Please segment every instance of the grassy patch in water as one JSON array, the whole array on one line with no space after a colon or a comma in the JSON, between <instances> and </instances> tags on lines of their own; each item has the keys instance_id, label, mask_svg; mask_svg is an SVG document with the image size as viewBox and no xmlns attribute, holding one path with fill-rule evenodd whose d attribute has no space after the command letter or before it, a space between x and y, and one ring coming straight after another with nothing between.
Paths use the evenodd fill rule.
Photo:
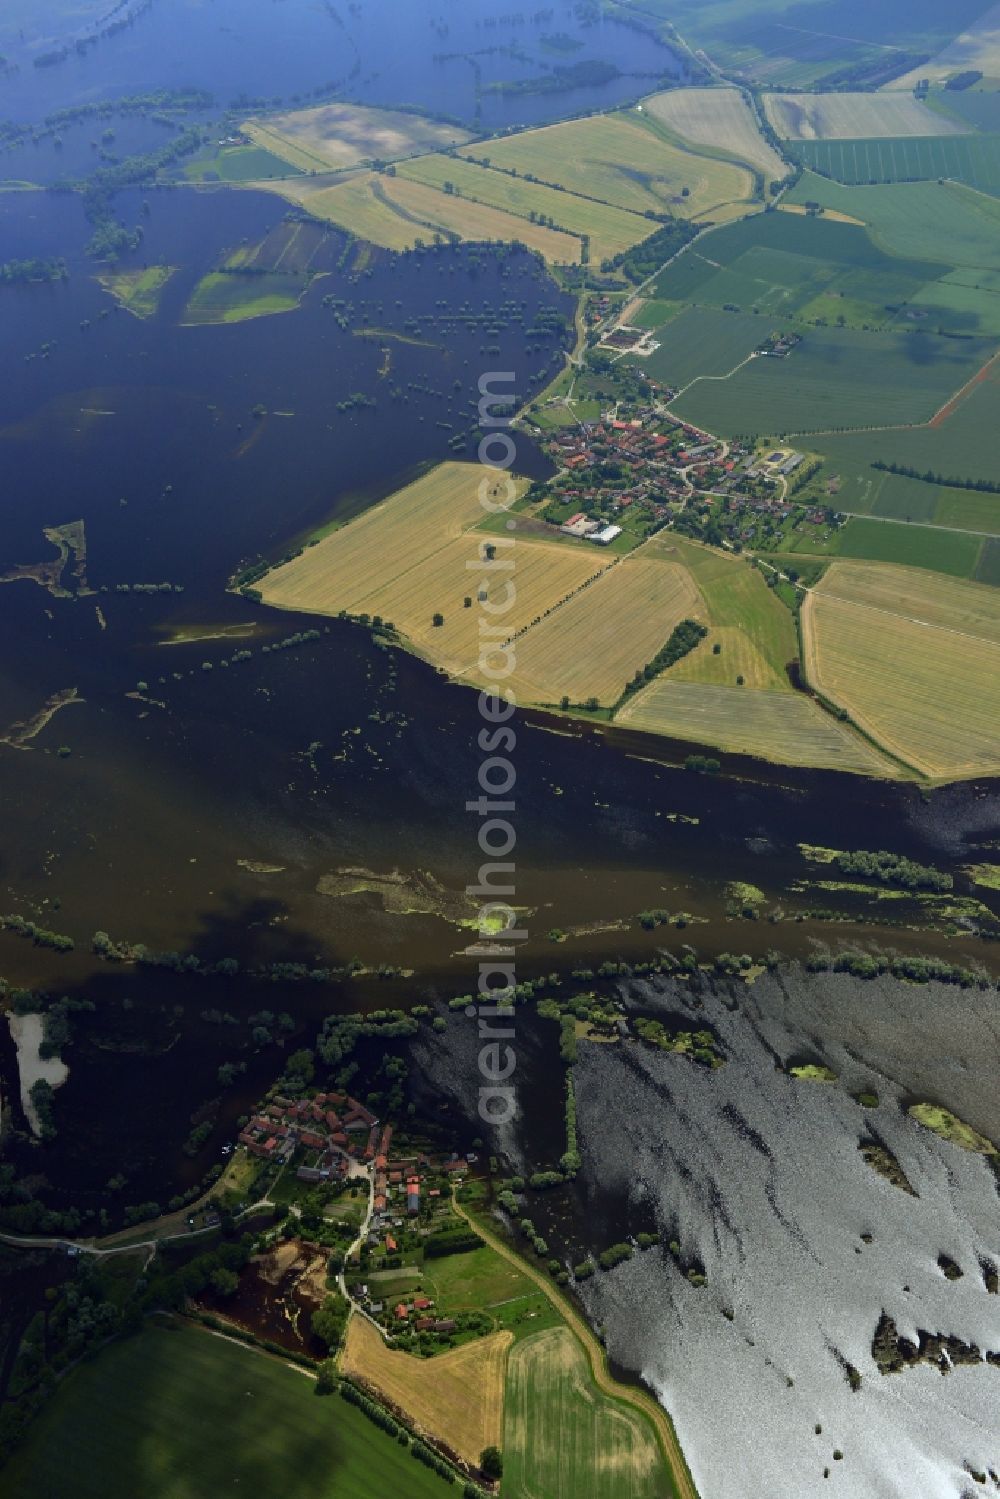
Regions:
<instances>
[{"instance_id":1,"label":"grassy patch in water","mask_svg":"<svg viewBox=\"0 0 1000 1499\"><path fill-rule=\"evenodd\" d=\"M100 283L126 310L143 319L148 319L157 312L162 291L175 270L172 266L154 265L144 269L103 273L97 278Z\"/></svg>"},{"instance_id":2,"label":"grassy patch in water","mask_svg":"<svg viewBox=\"0 0 1000 1499\"><path fill-rule=\"evenodd\" d=\"M910 1107L908 1113L916 1121L942 1138L967 1151L993 1157L1000 1154L994 1144L945 1108L929 1103L920 1103Z\"/></svg>"},{"instance_id":3,"label":"grassy patch in water","mask_svg":"<svg viewBox=\"0 0 1000 1499\"><path fill-rule=\"evenodd\" d=\"M789 1067L789 1075L799 1079L815 1081L829 1084L838 1082L838 1075L830 1068L822 1064L802 1064Z\"/></svg>"},{"instance_id":4,"label":"grassy patch in water","mask_svg":"<svg viewBox=\"0 0 1000 1499\"><path fill-rule=\"evenodd\" d=\"M265 273L253 275L228 274L223 272L212 272L198 282L185 310L183 321L186 325L232 323L263 316L295 310L308 285L308 278L294 273Z\"/></svg>"}]
</instances>

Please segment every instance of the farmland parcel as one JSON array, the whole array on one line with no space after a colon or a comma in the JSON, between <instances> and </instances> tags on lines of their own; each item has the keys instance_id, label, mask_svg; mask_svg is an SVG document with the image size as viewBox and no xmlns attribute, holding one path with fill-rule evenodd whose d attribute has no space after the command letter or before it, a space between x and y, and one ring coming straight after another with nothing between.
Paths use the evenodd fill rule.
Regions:
<instances>
[{"instance_id":1,"label":"farmland parcel","mask_svg":"<svg viewBox=\"0 0 1000 1499\"><path fill-rule=\"evenodd\" d=\"M638 213L670 213L693 219L722 217L732 205L747 203L752 193L752 175L747 168L694 153L671 144L634 113L594 117L528 131L503 140L463 147L459 155L478 160L488 159L492 166L537 178L541 182Z\"/></svg>"},{"instance_id":2,"label":"farmland parcel","mask_svg":"<svg viewBox=\"0 0 1000 1499\"><path fill-rule=\"evenodd\" d=\"M836 562L803 606L803 631L808 679L887 749L929 777L945 779L997 771L1000 761L996 731L1000 713L1000 597L994 589L931 574L875 564Z\"/></svg>"},{"instance_id":3,"label":"farmland parcel","mask_svg":"<svg viewBox=\"0 0 1000 1499\"><path fill-rule=\"evenodd\" d=\"M745 162L769 178L780 179L788 171L781 157L763 136L752 111L742 92L734 88L686 88L667 91L645 100L641 108L671 131L693 145L715 149Z\"/></svg>"},{"instance_id":4,"label":"farmland parcel","mask_svg":"<svg viewBox=\"0 0 1000 1499\"><path fill-rule=\"evenodd\" d=\"M484 1447L500 1444L507 1351L514 1337L507 1331L498 1332L435 1356L431 1362L408 1353L388 1348L382 1337L365 1317L356 1315L351 1319L340 1365L343 1372L375 1388L404 1411L420 1430L443 1442L471 1464L476 1464Z\"/></svg>"},{"instance_id":5,"label":"farmland parcel","mask_svg":"<svg viewBox=\"0 0 1000 1499\"><path fill-rule=\"evenodd\" d=\"M281 1494L293 1499L371 1499L372 1493L405 1494L415 1499L442 1499L453 1490L339 1396L317 1399L314 1383L295 1368L204 1332L188 1328L150 1327L106 1350L71 1374L3 1475L8 1493L76 1499L204 1499L207 1493ZM240 1440L220 1439L236 1428Z\"/></svg>"},{"instance_id":6,"label":"farmland parcel","mask_svg":"<svg viewBox=\"0 0 1000 1499\"><path fill-rule=\"evenodd\" d=\"M873 137L944 136L961 132L965 127L934 112L924 103L906 94L836 93L818 95L767 93L763 97L768 119L779 136L799 141Z\"/></svg>"},{"instance_id":7,"label":"farmland parcel","mask_svg":"<svg viewBox=\"0 0 1000 1499\"><path fill-rule=\"evenodd\" d=\"M446 464L324 539L266 577L260 586L264 603L312 612L379 615L400 630L426 657L455 676L476 680L480 645L479 623L483 603L498 606L497 616L512 635L527 626L610 564L609 556L590 544L527 539L517 541L517 596L511 609L498 613L508 595L506 573L480 568L488 547L500 545L495 536L475 529L485 515L477 495L483 471L473 464ZM506 492L502 480L497 494Z\"/></svg>"},{"instance_id":8,"label":"farmland parcel","mask_svg":"<svg viewBox=\"0 0 1000 1499\"><path fill-rule=\"evenodd\" d=\"M674 681L669 675L652 683L620 711L616 721L628 727L793 765L807 765L855 772L872 776L893 774L893 767L865 744L861 738L826 714L818 705L799 694Z\"/></svg>"},{"instance_id":9,"label":"farmland parcel","mask_svg":"<svg viewBox=\"0 0 1000 1499\"><path fill-rule=\"evenodd\" d=\"M597 1392L591 1380L585 1356L569 1329L559 1327L540 1332L521 1340L510 1354L504 1411L505 1492L509 1499L582 1499L657 1499L662 1492L663 1473L658 1448L651 1429L639 1414Z\"/></svg>"},{"instance_id":10,"label":"farmland parcel","mask_svg":"<svg viewBox=\"0 0 1000 1499\"><path fill-rule=\"evenodd\" d=\"M435 122L414 114L345 103L336 103L245 122L243 130L256 143L301 171L337 171L378 160L392 160L425 151L432 151L467 141L469 135L460 128Z\"/></svg>"}]
</instances>

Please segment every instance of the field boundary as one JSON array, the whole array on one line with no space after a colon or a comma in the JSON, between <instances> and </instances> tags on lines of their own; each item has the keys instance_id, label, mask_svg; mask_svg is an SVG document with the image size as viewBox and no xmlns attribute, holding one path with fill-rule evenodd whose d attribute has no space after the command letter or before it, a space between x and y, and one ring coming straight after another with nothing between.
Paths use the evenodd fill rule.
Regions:
<instances>
[{"instance_id":1,"label":"field boundary","mask_svg":"<svg viewBox=\"0 0 1000 1499\"><path fill-rule=\"evenodd\" d=\"M498 1235L484 1225L481 1219L463 1206L453 1192L453 1206L458 1215L466 1220L487 1244L529 1278L539 1287L581 1344L587 1357L595 1384L606 1396L630 1405L651 1421L678 1499L700 1499L668 1412L646 1390L622 1384L610 1373L606 1352L584 1319L543 1273L518 1254Z\"/></svg>"}]
</instances>

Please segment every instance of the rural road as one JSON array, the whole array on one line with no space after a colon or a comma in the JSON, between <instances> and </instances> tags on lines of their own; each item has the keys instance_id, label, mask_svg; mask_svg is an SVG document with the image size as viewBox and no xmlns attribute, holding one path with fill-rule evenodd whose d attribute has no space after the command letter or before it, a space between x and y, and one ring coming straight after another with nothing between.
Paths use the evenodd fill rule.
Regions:
<instances>
[{"instance_id":1,"label":"rural road","mask_svg":"<svg viewBox=\"0 0 1000 1499\"><path fill-rule=\"evenodd\" d=\"M548 1276L510 1248L502 1238L463 1208L453 1191L452 1203L456 1213L470 1224L486 1243L523 1274L533 1281L557 1310L586 1351L594 1380L600 1390L611 1398L628 1403L641 1412L652 1422L671 1473L677 1499L698 1499L698 1493L686 1463L669 1415L650 1394L643 1390L619 1383L609 1374L605 1351L584 1319L552 1283Z\"/></svg>"}]
</instances>

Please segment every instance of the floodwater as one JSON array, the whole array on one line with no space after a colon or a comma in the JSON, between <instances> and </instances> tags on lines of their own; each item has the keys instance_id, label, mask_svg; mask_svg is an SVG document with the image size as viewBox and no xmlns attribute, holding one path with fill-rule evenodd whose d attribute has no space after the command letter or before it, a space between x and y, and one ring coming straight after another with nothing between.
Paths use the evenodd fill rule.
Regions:
<instances>
[{"instance_id":1,"label":"floodwater","mask_svg":"<svg viewBox=\"0 0 1000 1499\"><path fill-rule=\"evenodd\" d=\"M39 119L66 105L156 90L199 88L212 94L220 107L260 101L307 104L312 93L328 97L334 91L356 102L385 106L414 105L489 128L542 123L576 113L606 109L650 91L660 80L680 77L682 65L671 51L646 31L602 16L597 3L557 4L526 11L491 0L405 0L365 0L364 4L338 0L215 0L151 0L131 26L79 53L71 43L89 34L86 25L74 34L69 16L61 23L51 6L17 30L0 19L0 49L14 66L0 78L3 115L19 120ZM556 70L597 63L613 65L616 74L578 74L578 85L554 91L503 93L490 85L557 78ZM52 66L35 67L35 58L70 44L69 56Z\"/></svg>"}]
</instances>

